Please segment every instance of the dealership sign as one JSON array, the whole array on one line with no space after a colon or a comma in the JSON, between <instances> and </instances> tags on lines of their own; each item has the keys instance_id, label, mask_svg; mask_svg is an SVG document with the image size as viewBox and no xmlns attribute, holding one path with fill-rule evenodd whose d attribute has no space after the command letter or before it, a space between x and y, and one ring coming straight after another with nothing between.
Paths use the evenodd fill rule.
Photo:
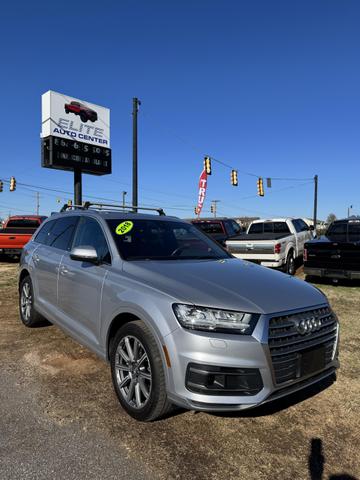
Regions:
<instances>
[{"instance_id":1,"label":"dealership sign","mask_svg":"<svg viewBox=\"0 0 360 480\"><path fill-rule=\"evenodd\" d=\"M67 170L79 170L85 173L100 175L111 173L110 124L110 109L55 92L49 91L42 95L42 166L52 168Z\"/></svg>"},{"instance_id":2,"label":"dealership sign","mask_svg":"<svg viewBox=\"0 0 360 480\"><path fill-rule=\"evenodd\" d=\"M196 215L200 215L205 199L207 186L207 174L205 170L206 169L204 169L201 174L199 180L199 186L198 201L196 209Z\"/></svg>"}]
</instances>

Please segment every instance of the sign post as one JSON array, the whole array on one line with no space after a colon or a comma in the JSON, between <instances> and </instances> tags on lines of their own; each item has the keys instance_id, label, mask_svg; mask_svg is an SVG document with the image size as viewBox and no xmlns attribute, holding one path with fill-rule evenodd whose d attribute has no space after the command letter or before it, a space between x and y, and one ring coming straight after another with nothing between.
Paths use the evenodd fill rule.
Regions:
<instances>
[{"instance_id":1,"label":"sign post","mask_svg":"<svg viewBox=\"0 0 360 480\"><path fill-rule=\"evenodd\" d=\"M42 154L42 166L46 168L74 171L74 205L82 205L82 173L97 175L111 174L112 169L110 141L110 110L106 108L52 91L48 91L42 95L42 130L41 134Z\"/></svg>"}]
</instances>

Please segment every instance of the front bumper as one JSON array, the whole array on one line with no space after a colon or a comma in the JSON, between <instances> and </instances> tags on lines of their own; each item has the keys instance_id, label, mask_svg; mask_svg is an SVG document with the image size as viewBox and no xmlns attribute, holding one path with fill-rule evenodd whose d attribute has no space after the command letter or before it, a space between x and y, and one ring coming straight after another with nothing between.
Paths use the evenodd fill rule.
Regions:
<instances>
[{"instance_id":1,"label":"front bumper","mask_svg":"<svg viewBox=\"0 0 360 480\"><path fill-rule=\"evenodd\" d=\"M341 279L360 279L360 271L356 271L336 269L317 268L313 267L304 267L304 272L306 275L330 278Z\"/></svg>"},{"instance_id":2,"label":"front bumper","mask_svg":"<svg viewBox=\"0 0 360 480\"><path fill-rule=\"evenodd\" d=\"M236 411L251 408L302 389L333 374L339 364L337 357L337 351L338 335L332 360L323 368L310 374L280 385L276 384L274 368L267 340L269 324L269 317L261 316L255 329L251 336L197 332L186 330L180 327L164 338L171 362L171 366L168 370L168 396L170 401L187 409L205 411ZM245 373L251 371L255 376L257 371L261 379L257 384L258 388L254 388L252 392L246 391L240 395L225 391L219 393L215 390L202 392L200 388L195 388L188 382L189 368L195 364L197 372L202 365L205 372L209 372L211 365L215 368L222 368L225 372L230 369ZM237 377L241 383L243 377Z\"/></svg>"}]
</instances>

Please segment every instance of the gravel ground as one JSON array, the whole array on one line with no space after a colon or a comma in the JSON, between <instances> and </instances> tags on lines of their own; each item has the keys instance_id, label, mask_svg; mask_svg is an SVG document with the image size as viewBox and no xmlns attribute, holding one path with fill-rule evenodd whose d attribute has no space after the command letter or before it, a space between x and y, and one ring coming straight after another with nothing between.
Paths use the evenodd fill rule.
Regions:
<instances>
[{"instance_id":1,"label":"gravel ground","mask_svg":"<svg viewBox=\"0 0 360 480\"><path fill-rule=\"evenodd\" d=\"M358 351L360 328L358 317L360 302L360 286L321 284L341 321L341 365L337 382L328 387L324 385L273 404L240 414L219 415L178 411L168 418L151 424L138 423L122 411L113 392L108 366L53 326L27 330L18 319L16 280L17 264L0 263L0 465L0 479L138 479L274 479L327 480L360 478L360 357Z\"/></svg>"}]
</instances>

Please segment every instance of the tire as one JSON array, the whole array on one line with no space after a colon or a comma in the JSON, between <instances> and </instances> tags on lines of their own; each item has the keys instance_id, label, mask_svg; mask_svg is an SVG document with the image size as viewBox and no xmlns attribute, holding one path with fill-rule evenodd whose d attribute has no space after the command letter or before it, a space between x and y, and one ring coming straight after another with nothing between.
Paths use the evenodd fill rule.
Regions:
<instances>
[{"instance_id":1,"label":"tire","mask_svg":"<svg viewBox=\"0 0 360 480\"><path fill-rule=\"evenodd\" d=\"M88 119L87 115L82 113L80 113L80 117L82 122L86 123Z\"/></svg>"},{"instance_id":2,"label":"tire","mask_svg":"<svg viewBox=\"0 0 360 480\"><path fill-rule=\"evenodd\" d=\"M294 252L289 252L287 258L285 268L285 272L290 275L292 276L295 275L296 271L295 259L293 253Z\"/></svg>"},{"instance_id":3,"label":"tire","mask_svg":"<svg viewBox=\"0 0 360 480\"><path fill-rule=\"evenodd\" d=\"M120 403L126 412L135 419L140 421L149 422L160 418L171 410L171 403L167 400L164 369L160 353L153 335L147 326L141 321L134 321L123 325L117 332L111 344L110 361L113 385Z\"/></svg>"},{"instance_id":4,"label":"tire","mask_svg":"<svg viewBox=\"0 0 360 480\"><path fill-rule=\"evenodd\" d=\"M35 309L33 305L34 301L34 297L33 288L30 276L26 276L20 283L19 294L19 305L20 317L22 322L25 326L29 328L33 328L46 325L50 323L45 320Z\"/></svg>"},{"instance_id":5,"label":"tire","mask_svg":"<svg viewBox=\"0 0 360 480\"><path fill-rule=\"evenodd\" d=\"M69 114L69 110L65 108L65 113L68 114Z\"/></svg>"}]
</instances>

